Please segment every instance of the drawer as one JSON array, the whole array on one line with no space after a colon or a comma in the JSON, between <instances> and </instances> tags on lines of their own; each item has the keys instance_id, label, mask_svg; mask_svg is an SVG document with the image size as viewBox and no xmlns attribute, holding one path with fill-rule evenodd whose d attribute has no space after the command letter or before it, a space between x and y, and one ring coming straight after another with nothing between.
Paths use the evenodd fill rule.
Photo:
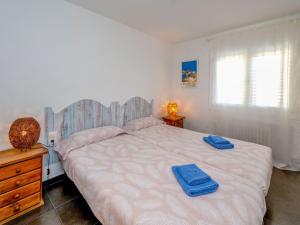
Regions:
<instances>
[{"instance_id":1,"label":"drawer","mask_svg":"<svg viewBox=\"0 0 300 225\"><path fill-rule=\"evenodd\" d=\"M35 205L40 203L41 198L41 194L40 193L36 193L23 199L9 205L2 208L0 208L0 221L1 221L19 213Z\"/></svg>"},{"instance_id":2,"label":"drawer","mask_svg":"<svg viewBox=\"0 0 300 225\"><path fill-rule=\"evenodd\" d=\"M0 182L0 194L7 192L20 187L26 185L35 181L41 180L41 168L34 170L23 174L18 176L17 176L4 180Z\"/></svg>"},{"instance_id":3,"label":"drawer","mask_svg":"<svg viewBox=\"0 0 300 225\"><path fill-rule=\"evenodd\" d=\"M40 185L41 187L40 181L37 181L33 183L27 185L11 191L4 194L0 195L0 208L17 201L40 191Z\"/></svg>"},{"instance_id":4,"label":"drawer","mask_svg":"<svg viewBox=\"0 0 300 225\"><path fill-rule=\"evenodd\" d=\"M42 159L41 157L37 157L37 158L32 159L18 163L4 167L0 168L0 181L17 175L22 174L27 172L41 167Z\"/></svg>"}]
</instances>

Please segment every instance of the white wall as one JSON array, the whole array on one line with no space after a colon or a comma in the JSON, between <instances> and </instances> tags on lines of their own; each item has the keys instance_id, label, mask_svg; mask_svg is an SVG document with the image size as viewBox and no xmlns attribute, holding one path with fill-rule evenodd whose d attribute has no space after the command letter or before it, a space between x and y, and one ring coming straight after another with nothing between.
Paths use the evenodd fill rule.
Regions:
<instances>
[{"instance_id":1,"label":"white wall","mask_svg":"<svg viewBox=\"0 0 300 225\"><path fill-rule=\"evenodd\" d=\"M209 50L207 42L205 39L198 39L191 41L177 44L173 47L173 51L172 82L172 96L175 101L179 102L180 108L179 106L180 113L186 116L185 127L193 130L205 132L209 132L211 128L210 127L209 92L210 85L209 68ZM197 85L196 87L181 87L181 62L184 61L191 60L192 59L198 59L198 73L199 73Z\"/></svg>"},{"instance_id":2,"label":"white wall","mask_svg":"<svg viewBox=\"0 0 300 225\"><path fill-rule=\"evenodd\" d=\"M125 102L131 96L142 96L149 100L154 98L157 113L161 104L166 102L168 97L167 78L170 66L170 46L167 44L128 27L69 3L62 0L28 0L24 1L14 0L1 1L0 14L0 150L8 147L7 133L12 120L22 116L36 116L42 124L43 116L43 107L51 106L58 110L70 103L85 98L92 98L108 105L113 101Z\"/></svg>"}]
</instances>

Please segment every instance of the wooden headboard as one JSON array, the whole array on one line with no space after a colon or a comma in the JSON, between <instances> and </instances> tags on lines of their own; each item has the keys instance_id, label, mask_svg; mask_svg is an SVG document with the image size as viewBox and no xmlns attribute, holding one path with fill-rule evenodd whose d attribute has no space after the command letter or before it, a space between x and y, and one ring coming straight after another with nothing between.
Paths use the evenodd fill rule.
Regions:
<instances>
[{"instance_id":1,"label":"wooden headboard","mask_svg":"<svg viewBox=\"0 0 300 225\"><path fill-rule=\"evenodd\" d=\"M122 108L121 106L122 125L124 125L129 121L152 115L153 105L153 101L152 99L150 103L144 99L140 97L133 97L123 104Z\"/></svg>"},{"instance_id":2,"label":"wooden headboard","mask_svg":"<svg viewBox=\"0 0 300 225\"><path fill-rule=\"evenodd\" d=\"M108 107L96 101L86 99L78 101L66 107L58 113L54 113L51 107L46 107L45 110L45 143L49 145L49 133L54 131L57 135L57 139L64 139L68 137L72 134L82 130L87 129L104 126L115 126L122 127L129 121L152 115L153 101L149 102L140 97L134 97L126 101L122 106L117 102L112 102L110 106Z\"/></svg>"}]
</instances>

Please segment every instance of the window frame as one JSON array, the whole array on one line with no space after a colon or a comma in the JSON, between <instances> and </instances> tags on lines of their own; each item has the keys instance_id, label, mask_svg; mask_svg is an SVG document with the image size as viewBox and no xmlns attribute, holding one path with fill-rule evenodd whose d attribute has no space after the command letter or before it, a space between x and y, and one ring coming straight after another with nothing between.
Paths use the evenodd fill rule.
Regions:
<instances>
[{"instance_id":1,"label":"window frame","mask_svg":"<svg viewBox=\"0 0 300 225\"><path fill-rule=\"evenodd\" d=\"M214 70L212 78L211 87L212 92L211 97L211 105L215 108L224 108L224 107L228 108L245 109L245 108L250 109L271 109L275 111L279 111L282 109L286 109L288 106L289 95L288 91L289 83L289 75L287 71L290 67L288 56L290 49L282 47L272 52L280 52L282 63L280 74L280 90L277 92L281 94L278 106L272 106L274 105L266 106L262 106L253 104L253 99L251 96L251 91L253 87L250 70L253 62L252 62L255 55L259 55L261 53L254 53L247 49L242 52L244 53L236 54L229 54L219 57L213 61L213 70ZM245 71L244 99L242 103L243 104L220 103L217 102L217 88L218 84L217 83L217 67L218 61L226 57L234 56L235 55L240 55L244 58L245 62Z\"/></svg>"}]
</instances>

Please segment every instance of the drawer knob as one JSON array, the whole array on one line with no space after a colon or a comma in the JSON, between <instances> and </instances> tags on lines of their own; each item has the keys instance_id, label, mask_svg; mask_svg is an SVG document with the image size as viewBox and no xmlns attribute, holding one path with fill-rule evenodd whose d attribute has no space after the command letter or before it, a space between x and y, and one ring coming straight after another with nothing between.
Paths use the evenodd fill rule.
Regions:
<instances>
[{"instance_id":1,"label":"drawer knob","mask_svg":"<svg viewBox=\"0 0 300 225\"><path fill-rule=\"evenodd\" d=\"M21 169L20 168L16 168L16 173L20 173L21 171Z\"/></svg>"},{"instance_id":2,"label":"drawer knob","mask_svg":"<svg viewBox=\"0 0 300 225\"><path fill-rule=\"evenodd\" d=\"M16 181L15 184L16 188L17 187L21 185L21 181Z\"/></svg>"},{"instance_id":3,"label":"drawer knob","mask_svg":"<svg viewBox=\"0 0 300 225\"><path fill-rule=\"evenodd\" d=\"M15 212L21 211L20 210L20 206L18 205L16 205L13 210Z\"/></svg>"},{"instance_id":4,"label":"drawer knob","mask_svg":"<svg viewBox=\"0 0 300 225\"><path fill-rule=\"evenodd\" d=\"M20 196L20 194L16 194L14 197L14 199L18 199Z\"/></svg>"}]
</instances>

